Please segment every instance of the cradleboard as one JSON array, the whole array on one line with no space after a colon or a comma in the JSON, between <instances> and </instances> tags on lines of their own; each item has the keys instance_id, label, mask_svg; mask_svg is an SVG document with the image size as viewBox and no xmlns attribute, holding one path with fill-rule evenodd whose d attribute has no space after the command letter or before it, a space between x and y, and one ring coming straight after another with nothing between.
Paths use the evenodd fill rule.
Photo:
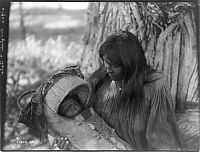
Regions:
<instances>
[{"instance_id":1,"label":"cradleboard","mask_svg":"<svg viewBox=\"0 0 200 152\"><path fill-rule=\"evenodd\" d=\"M102 134L98 132L97 133L96 126L98 130L98 124L97 122L91 123L93 122L87 122L80 120L66 118L61 116L56 113L55 113L47 106L45 106L44 111L44 113L47 119L48 132L54 137L67 137L70 141L71 145L70 149L75 150L126 150L131 149L129 145L118 137L117 136L114 131L114 129L112 133L107 133L107 138L104 131ZM103 125L102 130L102 131L106 129L104 129L103 130ZM104 125L105 125L108 127L105 123ZM95 115L97 115L96 112Z\"/></svg>"}]
</instances>

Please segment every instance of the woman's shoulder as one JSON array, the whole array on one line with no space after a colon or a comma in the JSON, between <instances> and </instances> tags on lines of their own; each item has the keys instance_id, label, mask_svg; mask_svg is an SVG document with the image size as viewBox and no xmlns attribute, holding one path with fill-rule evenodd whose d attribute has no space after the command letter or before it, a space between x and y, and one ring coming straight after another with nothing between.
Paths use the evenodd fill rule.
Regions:
<instances>
[{"instance_id":1,"label":"woman's shoulder","mask_svg":"<svg viewBox=\"0 0 200 152\"><path fill-rule=\"evenodd\" d=\"M167 78L162 72L154 70L154 71L151 72L147 75L144 86L145 86L145 88L149 90L151 93L156 92L160 90L161 90L166 87L167 82Z\"/></svg>"},{"instance_id":2,"label":"woman's shoulder","mask_svg":"<svg viewBox=\"0 0 200 152\"><path fill-rule=\"evenodd\" d=\"M161 83L166 81L166 76L160 71L155 70L151 70L147 75L146 79L145 80L145 84L148 84L146 85L150 84L154 84L157 83L155 84Z\"/></svg>"},{"instance_id":3,"label":"woman's shoulder","mask_svg":"<svg viewBox=\"0 0 200 152\"><path fill-rule=\"evenodd\" d=\"M164 102L163 97L164 99L167 95L168 98L170 94L169 89L169 85L167 83L167 78L162 72L158 71L155 71L151 73L148 77L147 82L144 86L144 91L148 99L152 101L153 103Z\"/></svg>"}]
</instances>

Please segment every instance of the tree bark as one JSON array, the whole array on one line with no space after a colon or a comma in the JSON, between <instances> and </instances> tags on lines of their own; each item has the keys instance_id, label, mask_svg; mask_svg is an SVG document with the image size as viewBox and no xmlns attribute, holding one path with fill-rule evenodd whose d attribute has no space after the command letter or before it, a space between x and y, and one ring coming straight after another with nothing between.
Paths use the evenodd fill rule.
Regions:
<instances>
[{"instance_id":1,"label":"tree bark","mask_svg":"<svg viewBox=\"0 0 200 152\"><path fill-rule=\"evenodd\" d=\"M21 30L22 40L24 40L25 42L26 36L26 31L24 23L24 18L25 18L23 10L23 4L21 1L19 4L19 8L20 20L20 24Z\"/></svg>"},{"instance_id":2,"label":"tree bark","mask_svg":"<svg viewBox=\"0 0 200 152\"><path fill-rule=\"evenodd\" d=\"M170 84L171 94L176 106L176 110L183 110L183 102L198 102L197 97L198 77L197 44L197 32L195 20L196 18L195 9L191 7L177 11L169 11L162 8L162 4L156 5L161 7L159 8L154 6L155 3L143 2L90 2L88 10L88 15L87 28L84 37L84 43L85 45L82 57L82 68L85 75L89 75L98 68L101 63L98 54L98 48L105 39L114 32L121 30L128 30L137 36L143 46L148 63L156 69L162 71L167 78L168 83ZM177 5L173 8L180 8L181 5Z\"/></svg>"}]
</instances>

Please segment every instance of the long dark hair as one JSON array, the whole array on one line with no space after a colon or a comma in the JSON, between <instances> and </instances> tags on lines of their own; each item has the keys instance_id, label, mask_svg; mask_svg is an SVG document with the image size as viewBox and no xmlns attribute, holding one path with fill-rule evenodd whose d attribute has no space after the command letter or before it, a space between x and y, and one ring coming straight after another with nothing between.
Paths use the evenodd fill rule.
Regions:
<instances>
[{"instance_id":1,"label":"long dark hair","mask_svg":"<svg viewBox=\"0 0 200 152\"><path fill-rule=\"evenodd\" d=\"M144 51L139 41L136 36L134 36L131 32L125 31L121 31L119 32L114 34L107 38L107 40L100 46L99 50L99 54L101 59L106 55L113 64L119 65L123 67L124 76L123 79L125 86L122 90L121 94L118 99L119 101L119 107L125 106L129 106L130 108L130 104L134 104L134 107L138 107L136 106L142 101L143 93L143 87L144 83L147 73L148 69L150 69L147 63L145 56ZM102 64L102 66L95 72L94 72L90 79L90 80L94 81L92 82L94 90L95 92L99 88L104 81L109 79L109 77L105 70L105 69Z\"/></svg>"}]
</instances>

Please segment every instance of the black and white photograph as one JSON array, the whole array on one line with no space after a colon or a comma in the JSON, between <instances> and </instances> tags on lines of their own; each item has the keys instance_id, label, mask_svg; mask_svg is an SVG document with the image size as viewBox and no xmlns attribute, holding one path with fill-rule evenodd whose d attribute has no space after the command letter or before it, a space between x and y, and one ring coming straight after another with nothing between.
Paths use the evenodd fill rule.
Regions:
<instances>
[{"instance_id":1,"label":"black and white photograph","mask_svg":"<svg viewBox=\"0 0 200 152\"><path fill-rule=\"evenodd\" d=\"M56 150L65 151L94 150L101 151L105 150L150 151L200 151L200 130L199 121L200 115L199 80L199 61L200 57L199 48L199 11L200 2L196 0L186 1L121 1L99 1L95 2L89 1L47 1L43 2L29 1L8 1L0 0L0 9L1 13L0 22L0 71L1 129L1 150L17 150L21 151L30 150Z\"/></svg>"}]
</instances>

